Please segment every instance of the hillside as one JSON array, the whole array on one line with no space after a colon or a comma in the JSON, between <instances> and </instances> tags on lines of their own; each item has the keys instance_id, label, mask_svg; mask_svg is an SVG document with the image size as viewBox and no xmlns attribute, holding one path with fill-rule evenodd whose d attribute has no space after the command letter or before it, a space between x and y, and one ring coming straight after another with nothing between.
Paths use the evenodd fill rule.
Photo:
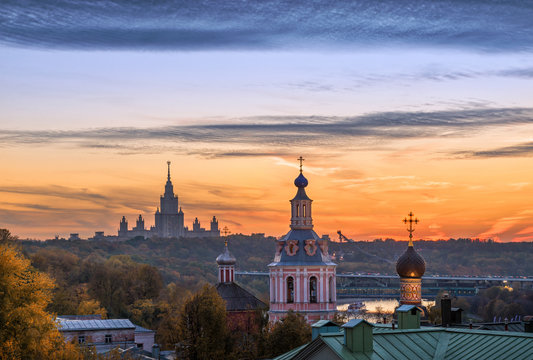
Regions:
<instances>
[{"instance_id":1,"label":"hillside","mask_svg":"<svg viewBox=\"0 0 533 360\"><path fill-rule=\"evenodd\" d=\"M223 247L223 241L219 238L175 239L147 239L137 238L124 242L50 240L45 242L33 241L22 241L23 248L29 257L47 250L59 249L73 254L83 260L90 257L97 261L102 261L114 255L128 255L136 262L150 264L159 269L165 283L174 282L182 286L194 289L204 282L215 283L217 274L215 259ZM454 275L496 275L527 276L533 274L533 263L527 260L533 258L533 243L500 243L473 241L469 239L450 240L444 241L417 241L414 245L427 262L427 274ZM335 254L339 273L350 272L395 274L395 262L406 247L406 242L388 239L366 242L344 243L330 243L330 253ZM259 234L250 236L242 235L229 236L230 250L237 259L237 269L251 271L268 271L267 265L273 258L275 246L273 237L265 237ZM265 298L267 295L267 278L252 279L237 278Z\"/></svg>"}]
</instances>

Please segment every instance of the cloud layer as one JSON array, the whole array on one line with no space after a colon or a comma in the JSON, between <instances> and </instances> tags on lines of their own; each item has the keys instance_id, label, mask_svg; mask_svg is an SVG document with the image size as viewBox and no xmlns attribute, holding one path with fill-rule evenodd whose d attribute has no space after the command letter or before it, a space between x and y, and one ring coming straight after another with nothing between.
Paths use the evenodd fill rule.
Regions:
<instances>
[{"instance_id":1,"label":"cloud layer","mask_svg":"<svg viewBox=\"0 0 533 360\"><path fill-rule=\"evenodd\" d=\"M102 0L98 1L50 0L28 1L9 0L3 2L0 12L0 42L31 47L97 49L218 49L222 48L245 49L331 47L350 47L373 44L405 44L470 47L489 50L530 50L533 43L533 6L523 1L418 1L324 1L187 1L171 0L156 2Z\"/></svg>"},{"instance_id":2,"label":"cloud layer","mask_svg":"<svg viewBox=\"0 0 533 360\"><path fill-rule=\"evenodd\" d=\"M293 146L320 146L325 149L338 147L339 142L359 141L361 147L380 140L411 139L420 138L472 136L475 131L493 127L533 123L533 108L501 108L499 109L484 109L426 112L389 112L350 117L303 116L258 117L229 120L220 123L144 128L101 128L81 130L56 131L50 130L6 130L0 132L0 141L4 146L34 144L64 144L85 148L112 150L125 154L134 153L155 153L164 150L186 150L189 154L211 157L283 156L288 152L278 149L286 149ZM529 149L527 144L516 148L496 150L500 153L519 154ZM199 150L191 149L191 144L203 144ZM470 154L476 156L491 155L487 152ZM211 149L223 144L223 150L216 151ZM240 148L229 152L229 146Z\"/></svg>"}]
</instances>

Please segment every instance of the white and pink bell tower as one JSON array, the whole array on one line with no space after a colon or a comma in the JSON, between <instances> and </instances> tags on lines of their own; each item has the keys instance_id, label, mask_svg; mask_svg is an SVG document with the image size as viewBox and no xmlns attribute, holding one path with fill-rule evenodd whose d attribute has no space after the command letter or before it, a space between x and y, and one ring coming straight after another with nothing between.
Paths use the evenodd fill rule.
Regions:
<instances>
[{"instance_id":1,"label":"white and pink bell tower","mask_svg":"<svg viewBox=\"0 0 533 360\"><path fill-rule=\"evenodd\" d=\"M302 163L304 159L300 156L300 175L293 181L298 190L295 197L291 200L291 230L281 239L277 241L274 261L269 265L270 285L270 309L269 313L270 321L276 322L285 316L290 309L305 316L309 324L324 319L331 320L336 312L336 264L332 262L328 253L327 239L322 240L313 230L313 224L311 207L312 201L306 194L305 189L308 183L302 172Z\"/></svg>"}]
</instances>

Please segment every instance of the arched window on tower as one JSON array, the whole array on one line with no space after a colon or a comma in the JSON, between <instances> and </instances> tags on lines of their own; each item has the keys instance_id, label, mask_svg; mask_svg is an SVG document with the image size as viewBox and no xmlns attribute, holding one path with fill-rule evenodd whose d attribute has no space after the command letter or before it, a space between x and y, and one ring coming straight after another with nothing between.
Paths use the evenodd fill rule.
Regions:
<instances>
[{"instance_id":1,"label":"arched window on tower","mask_svg":"<svg viewBox=\"0 0 533 360\"><path fill-rule=\"evenodd\" d=\"M314 276L312 276L309 281L309 293L310 303L317 303L317 278Z\"/></svg>"},{"instance_id":2,"label":"arched window on tower","mask_svg":"<svg viewBox=\"0 0 533 360\"><path fill-rule=\"evenodd\" d=\"M306 206L304 203L303 208L303 217L304 217L308 216L306 214Z\"/></svg>"},{"instance_id":3,"label":"arched window on tower","mask_svg":"<svg viewBox=\"0 0 533 360\"><path fill-rule=\"evenodd\" d=\"M294 301L294 281L293 277L288 277L286 281L287 283L287 303L293 303Z\"/></svg>"},{"instance_id":4,"label":"arched window on tower","mask_svg":"<svg viewBox=\"0 0 533 360\"><path fill-rule=\"evenodd\" d=\"M334 301L333 299L335 298L335 293L336 289L335 288L333 276L330 276L329 279L329 301L330 303Z\"/></svg>"},{"instance_id":5,"label":"arched window on tower","mask_svg":"<svg viewBox=\"0 0 533 360\"><path fill-rule=\"evenodd\" d=\"M299 217L300 216L299 211L299 204L297 204L296 207L296 216Z\"/></svg>"}]
</instances>

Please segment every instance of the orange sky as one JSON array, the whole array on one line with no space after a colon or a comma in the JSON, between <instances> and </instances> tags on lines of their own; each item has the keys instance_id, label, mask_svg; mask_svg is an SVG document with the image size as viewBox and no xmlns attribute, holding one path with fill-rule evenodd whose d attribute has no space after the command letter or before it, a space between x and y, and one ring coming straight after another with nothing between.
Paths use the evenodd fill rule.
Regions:
<instances>
[{"instance_id":1,"label":"orange sky","mask_svg":"<svg viewBox=\"0 0 533 360\"><path fill-rule=\"evenodd\" d=\"M153 215L164 187L167 160L172 160L172 179L189 227L196 216L206 227L211 216L216 215L222 227L226 226L234 233L262 232L278 237L289 230L289 200L296 192L292 182L298 173L296 157L305 156L304 172L309 181L308 194L313 200L315 229L319 235L328 234L334 239L339 228L348 237L358 240L391 237L404 240L407 234L401 221L411 209L421 221L414 235L427 240L454 237L492 238L503 241L533 240L533 211L530 200L533 196L533 171L528 157L496 157L472 155L476 150L505 147L509 142L525 141L524 134L532 133L533 125L525 124L511 127L495 126L476 130L470 134L458 133L448 136L391 139L386 143L367 138L354 143L352 138L339 137L335 146L316 147L308 143L284 148L268 144L243 143L235 140L223 143L186 142L187 152L176 150L174 141L130 140L119 141L120 147L87 147L85 134L66 139L58 138L42 144L17 144L2 148L2 168L7 170L0 181L0 227L5 227L21 237L45 239L77 232L83 237L93 236L95 230L115 235L121 215L126 215L132 227L137 214L143 214L147 227L154 224Z\"/></svg>"}]
</instances>

